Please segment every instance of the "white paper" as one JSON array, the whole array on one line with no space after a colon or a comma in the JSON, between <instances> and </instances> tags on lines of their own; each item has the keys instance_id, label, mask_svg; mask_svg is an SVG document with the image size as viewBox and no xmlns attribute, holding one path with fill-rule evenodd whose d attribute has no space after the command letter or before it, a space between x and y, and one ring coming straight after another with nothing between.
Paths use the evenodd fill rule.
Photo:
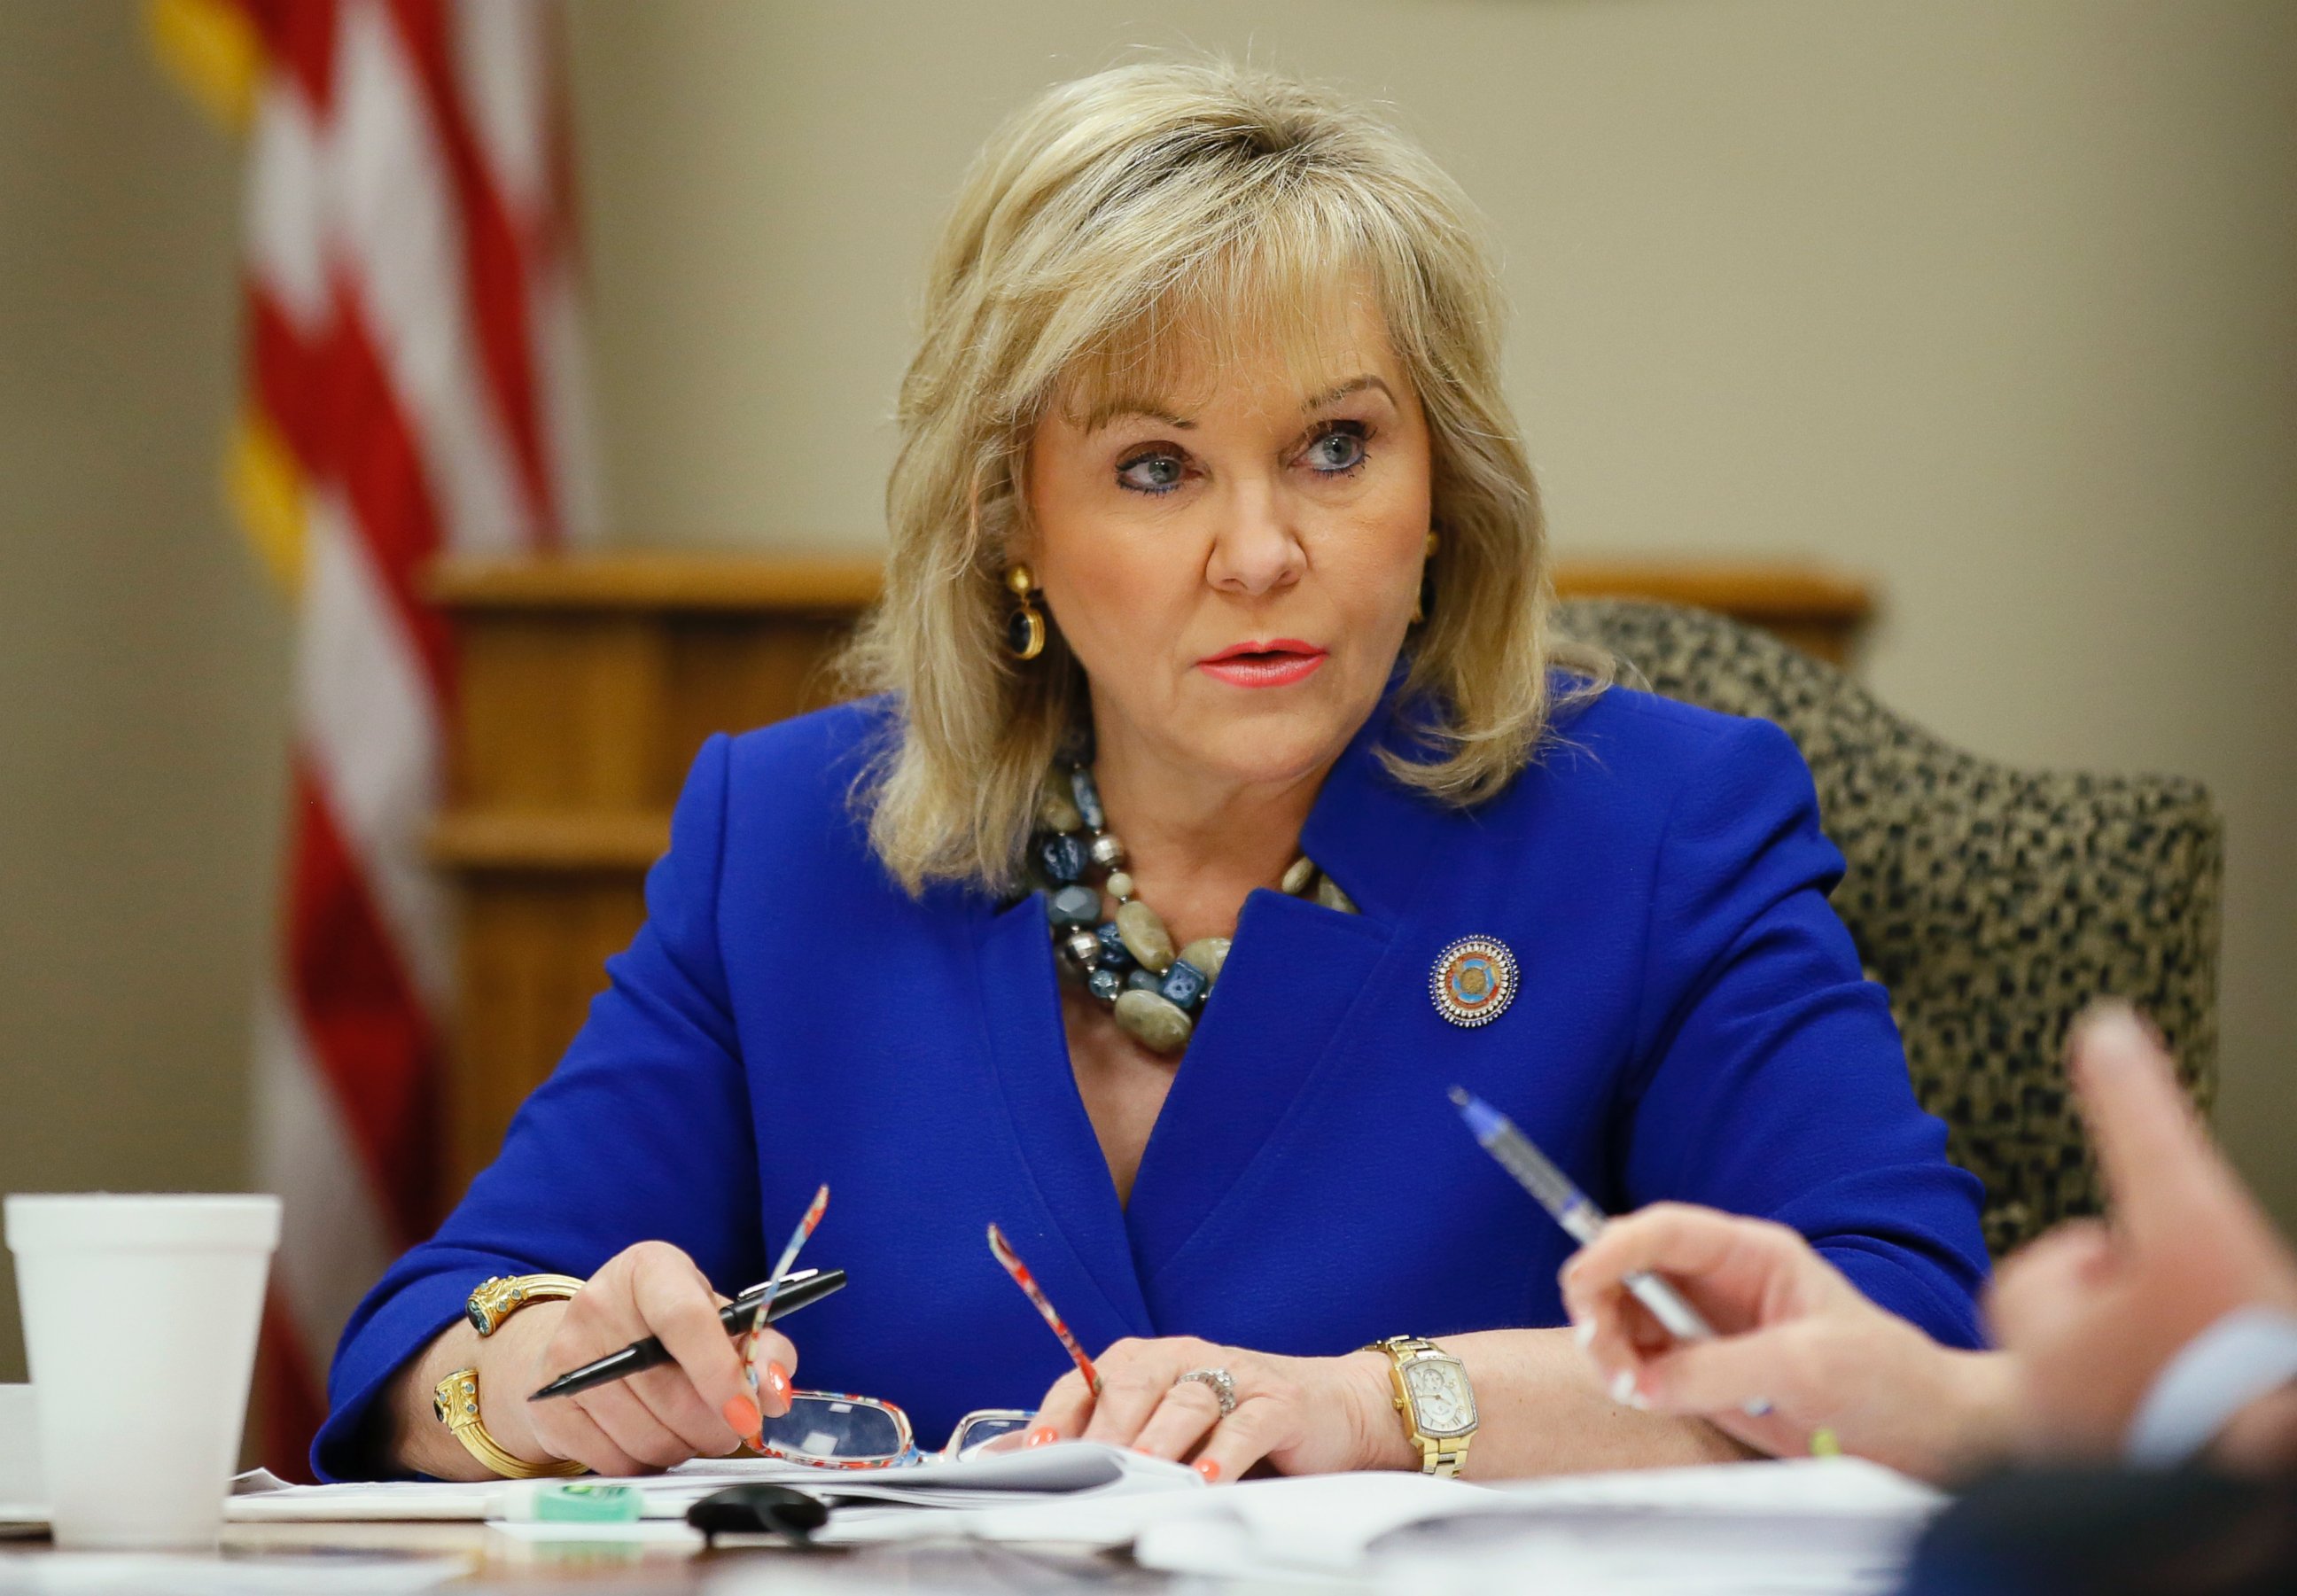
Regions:
<instances>
[{"instance_id":1,"label":"white paper","mask_svg":"<svg viewBox=\"0 0 2297 1596\"><path fill-rule=\"evenodd\" d=\"M691 1461L663 1474L619 1479L586 1476L595 1483L627 1484L641 1490L647 1518L679 1518L695 1500L729 1485L759 1482L792 1485L830 1501L858 1500L951 1509L984 1508L1076 1493L1114 1494L1204 1487L1200 1477L1188 1468L1098 1444L1070 1443L974 1458L965 1461L885 1469L840 1470L767 1460L713 1460ZM292 1486L259 1470L240 1477L225 1508L231 1522L394 1520L477 1520L506 1518L514 1482L387 1482Z\"/></svg>"},{"instance_id":2,"label":"white paper","mask_svg":"<svg viewBox=\"0 0 2297 1596\"><path fill-rule=\"evenodd\" d=\"M1504 1583L1533 1585L1552 1596L1879 1596L1899 1588L1912 1543L1946 1500L1939 1493L1877 1465L1848 1458L1734 1464L1526 1482L1492 1493L1503 1506L1475 1518L1405 1526L1367 1543L1362 1573L1384 1596L1436 1596Z\"/></svg>"},{"instance_id":3,"label":"white paper","mask_svg":"<svg viewBox=\"0 0 2297 1596\"><path fill-rule=\"evenodd\" d=\"M1394 1472L1250 1481L1203 1492L1081 1495L955 1513L840 1511L819 1538L844 1544L943 1537L1131 1551L1140 1565L1176 1574L1314 1584L1339 1582L1409 1595L1535 1584L1548 1596L1578 1589L1696 1592L1867 1592L1892 1589L1913 1537L1944 1500L1937 1492L1882 1468L1855 1460L1823 1460L1607 1473L1484 1485Z\"/></svg>"}]
</instances>

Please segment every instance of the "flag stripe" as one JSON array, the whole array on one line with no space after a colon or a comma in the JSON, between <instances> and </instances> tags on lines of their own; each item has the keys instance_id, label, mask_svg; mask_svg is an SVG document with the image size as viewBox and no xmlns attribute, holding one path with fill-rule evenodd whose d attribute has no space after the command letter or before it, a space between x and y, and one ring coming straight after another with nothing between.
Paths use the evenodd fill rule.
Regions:
<instances>
[{"instance_id":1,"label":"flag stripe","mask_svg":"<svg viewBox=\"0 0 2297 1596\"><path fill-rule=\"evenodd\" d=\"M399 29L377 3L350 5L343 24L337 126L336 194L342 253L357 263L360 305L367 332L431 474L446 546L460 550L498 552L534 545L533 529L500 416L473 353L479 341L464 261L469 219L462 214L441 144Z\"/></svg>"},{"instance_id":2,"label":"flag stripe","mask_svg":"<svg viewBox=\"0 0 2297 1596\"><path fill-rule=\"evenodd\" d=\"M539 407L536 399L525 263L517 226L479 145L460 95L442 0L393 0L393 10L408 45L411 64L433 118L465 224L465 267L476 318L482 366L539 539L551 541L552 497L542 459Z\"/></svg>"},{"instance_id":3,"label":"flag stripe","mask_svg":"<svg viewBox=\"0 0 2297 1596\"><path fill-rule=\"evenodd\" d=\"M451 927L442 887L423 856L424 834L441 796L442 731L437 703L379 572L340 495L325 489L307 498L304 603L330 624L303 629L298 646L298 730L312 771L354 855L360 860L377 909L427 1008L441 1013L451 1000Z\"/></svg>"},{"instance_id":4,"label":"flag stripe","mask_svg":"<svg viewBox=\"0 0 2297 1596\"><path fill-rule=\"evenodd\" d=\"M435 689L442 700L451 688L450 642L444 617L420 592L421 573L446 545L433 507L429 474L379 350L368 334L364 308L353 302L358 290L346 281L337 290L342 305L325 352L327 399L334 413L329 419L327 473L340 483L377 572Z\"/></svg>"},{"instance_id":5,"label":"flag stripe","mask_svg":"<svg viewBox=\"0 0 2297 1596\"><path fill-rule=\"evenodd\" d=\"M325 112L331 102L339 8L330 0L247 0L248 9L262 37L276 76L301 87L315 107Z\"/></svg>"},{"instance_id":6,"label":"flag stripe","mask_svg":"<svg viewBox=\"0 0 2297 1596\"><path fill-rule=\"evenodd\" d=\"M563 97L554 61L558 15L535 0L197 0L246 19L239 36L260 43L250 117L243 285L248 393L230 459L234 499L299 608L287 868L279 958L258 1000L256 1144L261 1179L286 1199L287 1217L265 1328L267 1463L292 1474L322 1408L315 1382L354 1304L396 1250L428 1231L437 1214L440 1063L451 996L455 938L441 885L423 860L423 835L442 790L456 677L447 628L423 595L423 572L440 554L532 549L597 521L577 316Z\"/></svg>"},{"instance_id":7,"label":"flag stripe","mask_svg":"<svg viewBox=\"0 0 2297 1596\"><path fill-rule=\"evenodd\" d=\"M259 97L253 117L250 171L243 218L249 275L264 287L271 309L302 338L319 336L331 308L326 231L311 224L325 212L330 152L326 136L306 96L292 85L276 85Z\"/></svg>"},{"instance_id":8,"label":"flag stripe","mask_svg":"<svg viewBox=\"0 0 2297 1596\"><path fill-rule=\"evenodd\" d=\"M429 1123L437 1052L434 1033L375 911L362 876L308 767L299 759L291 788L293 855L289 915L288 972L296 1018L308 1039L315 1060L341 1103L372 1184L396 1234L418 1236L427 1229L433 1208L434 1148Z\"/></svg>"},{"instance_id":9,"label":"flag stripe","mask_svg":"<svg viewBox=\"0 0 2297 1596\"><path fill-rule=\"evenodd\" d=\"M268 1188L283 1197L281 1255L294 1262L274 1282L274 1293L304 1345L323 1360L332 1347L344 1305L356 1301L411 1237L395 1230L378 1207L356 1133L298 1022L284 1006L284 983L274 983L258 996L254 1018L256 1152Z\"/></svg>"}]
</instances>

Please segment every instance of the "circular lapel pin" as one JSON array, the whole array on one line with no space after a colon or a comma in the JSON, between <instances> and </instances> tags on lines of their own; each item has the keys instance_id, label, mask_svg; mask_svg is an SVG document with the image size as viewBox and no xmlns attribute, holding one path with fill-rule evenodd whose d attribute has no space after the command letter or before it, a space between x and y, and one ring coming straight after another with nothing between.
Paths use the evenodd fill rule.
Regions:
<instances>
[{"instance_id":1,"label":"circular lapel pin","mask_svg":"<svg viewBox=\"0 0 2297 1596\"><path fill-rule=\"evenodd\" d=\"M1494 938L1470 935L1453 942L1439 953L1429 976L1429 993L1437 1010L1453 1024L1465 1028L1482 1026L1497 1018L1511 1004L1519 985L1518 964L1511 950Z\"/></svg>"}]
</instances>

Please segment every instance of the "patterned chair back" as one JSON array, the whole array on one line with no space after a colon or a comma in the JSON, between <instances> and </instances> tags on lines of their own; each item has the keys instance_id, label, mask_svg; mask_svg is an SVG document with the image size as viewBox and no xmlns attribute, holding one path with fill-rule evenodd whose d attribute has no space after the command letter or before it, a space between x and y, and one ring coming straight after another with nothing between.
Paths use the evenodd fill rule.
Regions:
<instances>
[{"instance_id":1,"label":"patterned chair back","mask_svg":"<svg viewBox=\"0 0 2297 1596\"><path fill-rule=\"evenodd\" d=\"M1997 1256L2064 1218L2102 1212L2104 1194L2068 1089L2060 1047L2070 1021L2093 996L2126 997L2163 1030L2194 1098L2206 1114L2214 1095L2221 825L2205 788L2190 779L2022 771L1955 749L1886 709L1848 676L1749 626L1705 612L1618 600L1577 600L1559 606L1559 629L1616 656L1623 680L1688 703L1776 722L1799 744L1814 776L1825 829L1847 858L1847 875L1832 898L1872 977L1889 991L1920 1100L1948 1125L1951 1156L1986 1184L1985 1237Z\"/></svg>"}]
</instances>

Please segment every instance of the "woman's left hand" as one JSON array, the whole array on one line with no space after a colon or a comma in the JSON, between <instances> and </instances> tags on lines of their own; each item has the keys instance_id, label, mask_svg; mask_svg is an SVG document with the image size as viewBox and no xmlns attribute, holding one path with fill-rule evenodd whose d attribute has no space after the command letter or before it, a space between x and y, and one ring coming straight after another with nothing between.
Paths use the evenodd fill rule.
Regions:
<instances>
[{"instance_id":1,"label":"woman's left hand","mask_svg":"<svg viewBox=\"0 0 2297 1596\"><path fill-rule=\"evenodd\" d=\"M1099 1441L1171 1460L1190 1460L1208 1482L1233 1480L1263 1460L1285 1474L1330 1472L1404 1465L1404 1437L1392 1403L1388 1358L1375 1352L1318 1358L1272 1355L1187 1337L1119 1340L1095 1360L1101 1384L1097 1396L1074 1370L1055 1384L1042 1402L1029 1445L1067 1438ZM1197 1370L1225 1370L1234 1383L1235 1407L1224 1419L1211 1385L1181 1378Z\"/></svg>"}]
</instances>

